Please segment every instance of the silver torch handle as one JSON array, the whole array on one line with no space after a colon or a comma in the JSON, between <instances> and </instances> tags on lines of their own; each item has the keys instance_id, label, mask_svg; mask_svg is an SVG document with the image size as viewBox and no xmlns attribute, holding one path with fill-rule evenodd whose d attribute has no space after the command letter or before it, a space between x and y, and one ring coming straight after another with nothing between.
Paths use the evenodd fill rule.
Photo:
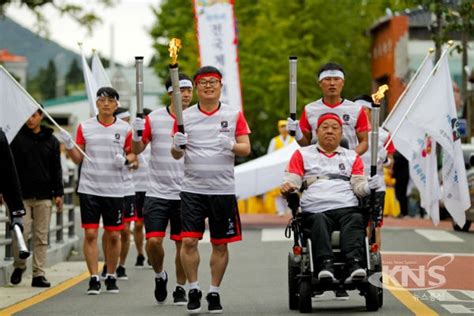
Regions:
<instances>
[{"instance_id":1,"label":"silver torch handle","mask_svg":"<svg viewBox=\"0 0 474 316\"><path fill-rule=\"evenodd\" d=\"M15 238L16 239L19 251L19 255L20 259L25 259L29 257L30 253L27 247L21 230L19 226L17 225L13 225L13 228L12 228Z\"/></svg>"},{"instance_id":2,"label":"silver torch handle","mask_svg":"<svg viewBox=\"0 0 474 316\"><path fill-rule=\"evenodd\" d=\"M289 102L290 118L296 121L297 92L297 57L295 56L290 56L289 59ZM291 130L290 134L291 136L295 136L295 132Z\"/></svg>"},{"instance_id":3,"label":"silver torch handle","mask_svg":"<svg viewBox=\"0 0 474 316\"><path fill-rule=\"evenodd\" d=\"M137 111L136 116L140 118L143 118L143 93L144 89L143 78L143 56L136 56L135 58L136 76L136 85ZM140 137L142 133L140 129L137 133Z\"/></svg>"}]
</instances>

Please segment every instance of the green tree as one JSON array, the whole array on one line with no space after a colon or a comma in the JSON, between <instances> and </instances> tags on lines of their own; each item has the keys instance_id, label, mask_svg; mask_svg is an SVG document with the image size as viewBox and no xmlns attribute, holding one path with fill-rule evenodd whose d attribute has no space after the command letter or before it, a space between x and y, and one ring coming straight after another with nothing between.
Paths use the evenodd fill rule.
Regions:
<instances>
[{"instance_id":1,"label":"green tree","mask_svg":"<svg viewBox=\"0 0 474 316\"><path fill-rule=\"evenodd\" d=\"M77 59L73 59L70 64L69 69L66 75L66 84L68 85L70 84L75 85L83 81L83 74L81 69L79 66L78 61Z\"/></svg>"},{"instance_id":2,"label":"green tree","mask_svg":"<svg viewBox=\"0 0 474 316\"><path fill-rule=\"evenodd\" d=\"M52 59L48 63L48 64L46 69L41 69L38 74L37 79L39 92L41 93L41 100L53 99L56 95L57 69Z\"/></svg>"}]
</instances>

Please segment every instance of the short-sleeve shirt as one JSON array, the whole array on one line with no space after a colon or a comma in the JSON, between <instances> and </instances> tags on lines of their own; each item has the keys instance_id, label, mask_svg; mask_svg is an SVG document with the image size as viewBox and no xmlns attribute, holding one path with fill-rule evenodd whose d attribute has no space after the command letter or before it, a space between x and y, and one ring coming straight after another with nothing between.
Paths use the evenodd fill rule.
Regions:
<instances>
[{"instance_id":1,"label":"short-sleeve shirt","mask_svg":"<svg viewBox=\"0 0 474 316\"><path fill-rule=\"evenodd\" d=\"M349 180L344 180L343 177L350 178L353 175L364 175L364 165L359 155L354 151L339 147L336 152L329 154L324 153L317 145L311 145L299 149L292 155L287 170L290 173L300 176L302 180L306 180L311 177L332 176L333 178L317 180L312 184L303 192L301 200L301 207L303 212L319 213L330 210L358 206L358 201L353 191ZM334 179L334 175L342 177Z\"/></svg>"},{"instance_id":2,"label":"short-sleeve shirt","mask_svg":"<svg viewBox=\"0 0 474 316\"><path fill-rule=\"evenodd\" d=\"M188 136L184 159L185 167L184 177L181 191L200 194L227 195L235 194L234 165L235 159L235 155L232 151L223 149L220 144L218 136L223 135L235 140L236 137L250 134L250 130L243 114L239 108L222 103L215 110L209 113L200 108L199 104L194 105L183 111L184 129ZM174 129L174 134L178 131L176 123Z\"/></svg>"},{"instance_id":3,"label":"short-sleeve shirt","mask_svg":"<svg viewBox=\"0 0 474 316\"><path fill-rule=\"evenodd\" d=\"M349 149L355 149L358 143L357 133L362 132L369 131L369 123L367 115L362 106L358 105L351 101L343 99L340 103L333 105L329 105L324 102L322 98L306 105L300 119L300 127L303 132L311 133L313 139L316 139L315 131L317 127L318 118L325 113L333 113L339 116L343 123L343 135L348 141L349 145Z\"/></svg>"},{"instance_id":4,"label":"short-sleeve shirt","mask_svg":"<svg viewBox=\"0 0 474 316\"><path fill-rule=\"evenodd\" d=\"M84 158L82 163L81 172L79 180L78 192L88 194L107 197L123 197L125 193L123 168L118 168L115 163L115 157L118 153L123 155L129 145L126 142L126 137L130 130L130 126L125 122L117 118L112 124L106 125L100 122L97 117L92 117L80 124L77 131L76 143L85 146L85 153L91 159Z\"/></svg>"}]
</instances>

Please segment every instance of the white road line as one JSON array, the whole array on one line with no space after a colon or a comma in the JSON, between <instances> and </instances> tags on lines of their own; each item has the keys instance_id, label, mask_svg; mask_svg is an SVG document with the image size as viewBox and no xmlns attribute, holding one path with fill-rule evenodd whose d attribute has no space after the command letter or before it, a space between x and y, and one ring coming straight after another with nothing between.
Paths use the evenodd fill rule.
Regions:
<instances>
[{"instance_id":1,"label":"white road line","mask_svg":"<svg viewBox=\"0 0 474 316\"><path fill-rule=\"evenodd\" d=\"M471 314L472 316L472 309L469 308L463 305L457 304L440 304L441 306L451 314Z\"/></svg>"},{"instance_id":2,"label":"white road line","mask_svg":"<svg viewBox=\"0 0 474 316\"><path fill-rule=\"evenodd\" d=\"M441 230L419 229L415 229L415 232L429 240L435 242L463 242L463 239L460 238L449 232Z\"/></svg>"},{"instance_id":3,"label":"white road line","mask_svg":"<svg viewBox=\"0 0 474 316\"><path fill-rule=\"evenodd\" d=\"M423 255L434 256L442 254L446 254L446 252L428 252L408 251L383 251L382 249L381 253L383 254L390 255ZM474 257L474 254L470 253L448 253L455 256L468 257Z\"/></svg>"},{"instance_id":4,"label":"white road line","mask_svg":"<svg viewBox=\"0 0 474 316\"><path fill-rule=\"evenodd\" d=\"M291 240L286 238L284 232L285 232L285 228L265 228L261 230L261 241L264 242L284 241L288 241Z\"/></svg>"}]
</instances>

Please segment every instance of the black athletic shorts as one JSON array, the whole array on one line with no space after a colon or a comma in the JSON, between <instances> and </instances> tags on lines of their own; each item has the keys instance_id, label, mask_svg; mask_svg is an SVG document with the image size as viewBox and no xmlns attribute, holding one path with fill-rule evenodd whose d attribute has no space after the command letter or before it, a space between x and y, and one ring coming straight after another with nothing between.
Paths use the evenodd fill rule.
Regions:
<instances>
[{"instance_id":1,"label":"black athletic shorts","mask_svg":"<svg viewBox=\"0 0 474 316\"><path fill-rule=\"evenodd\" d=\"M143 221L144 219L144 208L145 198L146 192L136 192L135 195L135 209L136 219L139 221Z\"/></svg>"},{"instance_id":2,"label":"black athletic shorts","mask_svg":"<svg viewBox=\"0 0 474 316\"><path fill-rule=\"evenodd\" d=\"M123 218L123 197L103 197L94 195L79 193L82 228L99 228L100 217L102 216L104 228L106 230L120 230L124 229Z\"/></svg>"},{"instance_id":3,"label":"black athletic shorts","mask_svg":"<svg viewBox=\"0 0 474 316\"><path fill-rule=\"evenodd\" d=\"M124 220L124 222L131 222L136 220L135 205L135 195L131 195L129 196L125 196L123 200Z\"/></svg>"},{"instance_id":4,"label":"black athletic shorts","mask_svg":"<svg viewBox=\"0 0 474 316\"><path fill-rule=\"evenodd\" d=\"M154 197L146 196L144 206L144 220L146 235L146 239L154 237L165 237L168 221L170 224L170 239L175 240L181 240L181 200L171 200L158 198Z\"/></svg>"},{"instance_id":5,"label":"black athletic shorts","mask_svg":"<svg viewBox=\"0 0 474 316\"><path fill-rule=\"evenodd\" d=\"M235 195L206 195L187 192L181 192L180 194L182 205L181 214L182 212L182 237L189 237L202 239L203 234L205 230L205 220L208 216L211 243L215 244L223 244L242 240L241 231L241 224Z\"/></svg>"}]
</instances>

